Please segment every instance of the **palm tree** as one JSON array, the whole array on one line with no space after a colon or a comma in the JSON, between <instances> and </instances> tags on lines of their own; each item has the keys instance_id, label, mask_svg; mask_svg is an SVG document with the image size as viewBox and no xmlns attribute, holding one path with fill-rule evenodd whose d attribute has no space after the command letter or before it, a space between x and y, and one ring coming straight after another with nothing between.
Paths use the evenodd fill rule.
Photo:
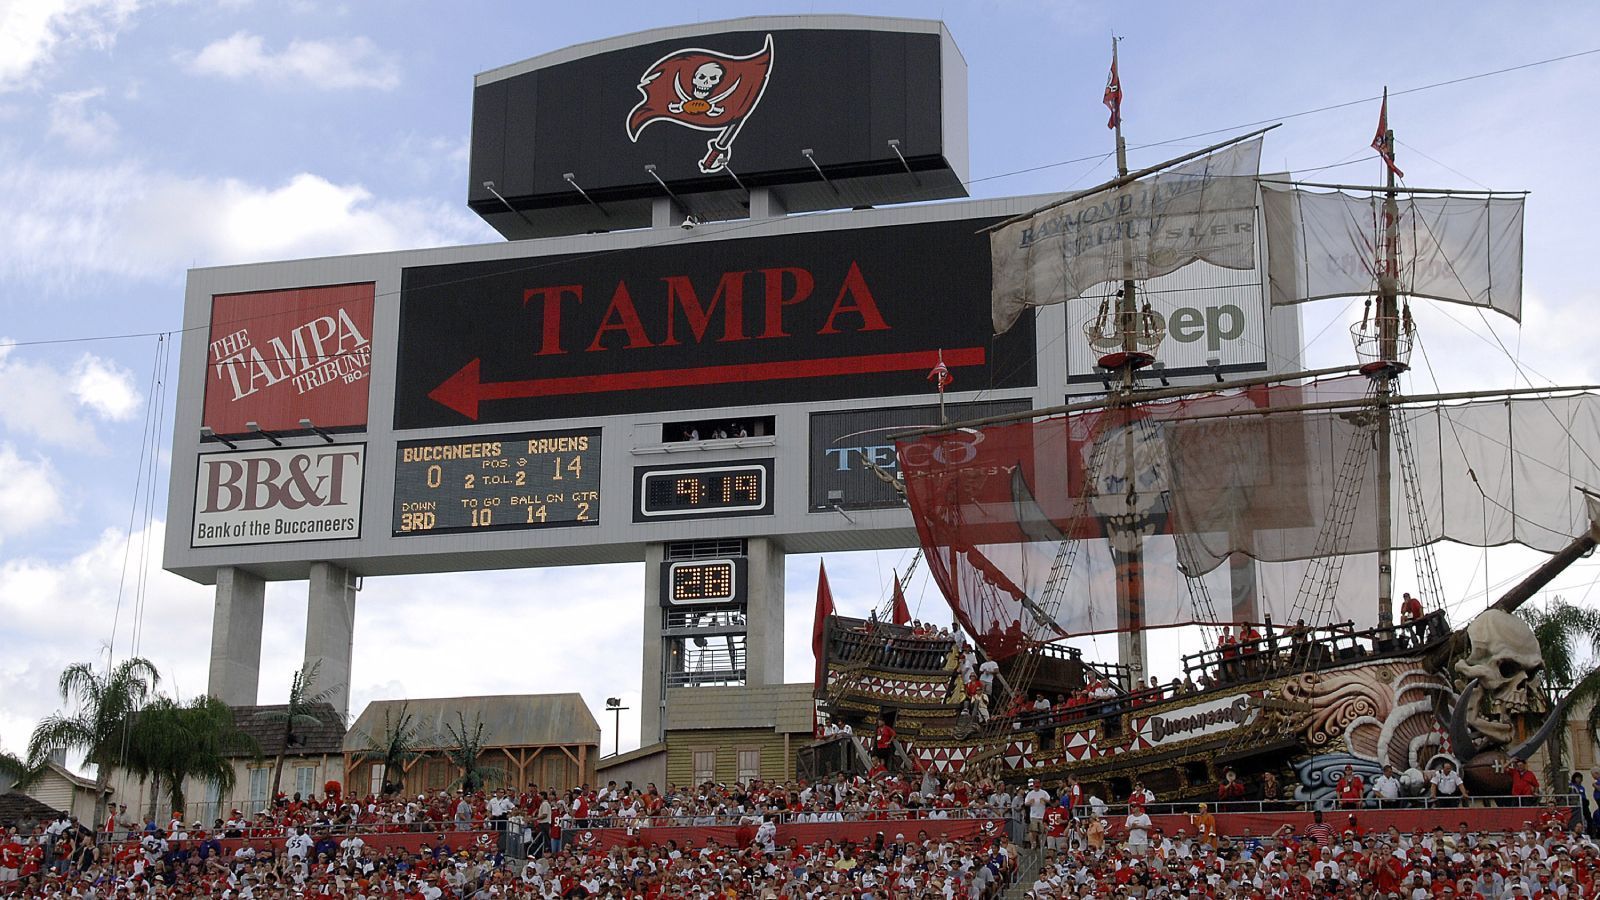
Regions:
<instances>
[{"instance_id":1,"label":"palm tree","mask_svg":"<svg viewBox=\"0 0 1600 900\"><path fill-rule=\"evenodd\" d=\"M312 713L313 705L327 704L337 685L313 691L320 668L320 661L295 671L293 676L287 704L282 710L269 710L256 713L259 719L283 725L282 742L278 745L269 803L278 797L283 767L290 747L303 743L303 738L297 739L296 729L316 727L324 722Z\"/></svg>"},{"instance_id":2,"label":"palm tree","mask_svg":"<svg viewBox=\"0 0 1600 900\"><path fill-rule=\"evenodd\" d=\"M1558 596L1544 608L1524 606L1517 613L1528 623L1539 643L1544 661L1544 683L1553 700L1558 696L1571 694L1570 709L1582 708L1587 702L1589 709L1585 732L1591 741L1600 736L1600 611L1574 605ZM1564 775L1569 744L1568 723L1564 720L1557 723L1548 741L1548 789L1559 789L1567 780Z\"/></svg>"},{"instance_id":3,"label":"palm tree","mask_svg":"<svg viewBox=\"0 0 1600 900\"><path fill-rule=\"evenodd\" d=\"M64 750L81 751L96 770L95 822L104 822L109 781L113 768L123 761L134 715L150 696L160 677L158 671L147 659L135 657L122 661L103 675L97 675L89 663L74 663L62 672L57 685L62 701L75 707L70 715L57 711L39 722L29 740L28 757L30 767L42 767L51 753Z\"/></svg>"},{"instance_id":4,"label":"palm tree","mask_svg":"<svg viewBox=\"0 0 1600 900\"><path fill-rule=\"evenodd\" d=\"M173 811L185 810L184 782L189 778L197 778L217 784L223 796L237 783L232 758L242 754L259 756L260 748L255 740L237 727L232 709L227 703L210 696L199 696L185 705L161 695L140 712L133 727L128 764L129 770L152 780L150 804L153 817L160 790L164 786Z\"/></svg>"},{"instance_id":5,"label":"palm tree","mask_svg":"<svg viewBox=\"0 0 1600 900\"><path fill-rule=\"evenodd\" d=\"M449 787L459 787L469 793L475 792L488 783L502 781L506 775L503 769L485 765L481 760L484 747L483 734L485 727L481 719L476 717L472 726L468 726L462 713L457 711L458 727L444 724L448 742L444 746L444 752L448 760L461 770L461 774Z\"/></svg>"},{"instance_id":6,"label":"palm tree","mask_svg":"<svg viewBox=\"0 0 1600 900\"><path fill-rule=\"evenodd\" d=\"M421 742L422 726L415 722L415 716L408 711L408 704L403 701L397 710L384 709L384 729L380 735L361 734L368 747L352 754L353 764L369 761L383 766L382 794L386 796L402 790L405 767L423 755L417 748Z\"/></svg>"},{"instance_id":7,"label":"palm tree","mask_svg":"<svg viewBox=\"0 0 1600 900\"><path fill-rule=\"evenodd\" d=\"M5 790L23 790L42 773L43 767L30 767L26 760L5 751L0 751L0 786L4 786Z\"/></svg>"}]
</instances>

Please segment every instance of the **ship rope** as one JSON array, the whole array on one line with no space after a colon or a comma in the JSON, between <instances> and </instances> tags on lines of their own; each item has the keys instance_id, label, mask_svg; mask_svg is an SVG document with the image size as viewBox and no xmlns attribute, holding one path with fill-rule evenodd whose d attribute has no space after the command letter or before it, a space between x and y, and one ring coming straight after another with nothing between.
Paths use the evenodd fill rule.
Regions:
<instances>
[{"instance_id":1,"label":"ship rope","mask_svg":"<svg viewBox=\"0 0 1600 900\"><path fill-rule=\"evenodd\" d=\"M1346 559L1345 549L1354 525L1366 472L1376 448L1376 428L1379 417L1374 411L1354 414L1358 432L1347 444L1313 553L1300 582L1289 618L1313 627L1326 624L1333 607ZM1376 387L1369 386L1369 397Z\"/></svg>"},{"instance_id":2,"label":"ship rope","mask_svg":"<svg viewBox=\"0 0 1600 900\"><path fill-rule=\"evenodd\" d=\"M1444 594L1434 547L1434 539L1425 506L1419 470L1412 440L1411 429L1404 408L1397 407L1392 410L1393 431L1402 477L1402 483L1414 548L1414 566L1419 598L1430 611L1443 608Z\"/></svg>"}]
</instances>

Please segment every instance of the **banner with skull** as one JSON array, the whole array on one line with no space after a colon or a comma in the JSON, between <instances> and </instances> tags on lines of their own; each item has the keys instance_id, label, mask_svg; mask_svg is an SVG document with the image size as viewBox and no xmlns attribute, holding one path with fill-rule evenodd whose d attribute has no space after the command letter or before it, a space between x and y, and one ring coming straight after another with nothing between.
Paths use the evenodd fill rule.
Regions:
<instances>
[{"instance_id":1,"label":"banner with skull","mask_svg":"<svg viewBox=\"0 0 1600 900\"><path fill-rule=\"evenodd\" d=\"M769 33L761 49L743 57L698 48L680 49L658 60L641 75L637 88L643 97L628 115L627 129L630 140L637 142L641 132L653 122L668 121L693 129L717 132L698 168L707 174L727 168L733 140L747 117L755 110L764 92L772 68L773 44Z\"/></svg>"}]
</instances>

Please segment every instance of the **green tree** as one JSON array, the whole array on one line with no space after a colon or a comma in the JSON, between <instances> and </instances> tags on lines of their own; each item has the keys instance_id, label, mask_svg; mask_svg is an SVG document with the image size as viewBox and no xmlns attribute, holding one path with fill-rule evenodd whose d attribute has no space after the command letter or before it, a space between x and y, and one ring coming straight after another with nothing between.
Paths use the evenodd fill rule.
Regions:
<instances>
[{"instance_id":1,"label":"green tree","mask_svg":"<svg viewBox=\"0 0 1600 900\"><path fill-rule=\"evenodd\" d=\"M459 787L469 793L477 791L487 784L502 781L506 775L503 769L484 764L481 759L484 751L483 734L485 727L481 719L475 717L474 723L470 726L465 722L464 715L457 711L458 725L453 726L445 722L445 735L448 739L443 746L446 756L462 773L449 787Z\"/></svg>"},{"instance_id":2,"label":"green tree","mask_svg":"<svg viewBox=\"0 0 1600 900\"><path fill-rule=\"evenodd\" d=\"M1558 596L1545 607L1525 606L1516 612L1528 623L1539 643L1544 661L1543 681L1553 708L1558 698L1571 694L1570 709L1589 708L1585 733L1591 741L1600 737L1600 668L1600 611L1574 605ZM1557 723L1547 742L1549 766L1547 770L1547 789L1558 789L1568 781L1565 774L1569 745L1568 722L1564 720Z\"/></svg>"},{"instance_id":3,"label":"green tree","mask_svg":"<svg viewBox=\"0 0 1600 900\"><path fill-rule=\"evenodd\" d=\"M163 696L159 696L138 714L132 729L127 765L129 770L151 781L150 814L154 815L158 796L164 787L173 811L186 810L184 787L186 779L195 778L216 784L225 797L237 781L232 759L241 755L260 756L260 748L255 740L237 727L232 708L222 701L210 696L200 696L185 704Z\"/></svg>"},{"instance_id":4,"label":"green tree","mask_svg":"<svg viewBox=\"0 0 1600 900\"><path fill-rule=\"evenodd\" d=\"M5 786L5 790L23 790L43 772L43 767L29 766L26 760L5 751L0 751L0 786Z\"/></svg>"},{"instance_id":5,"label":"green tree","mask_svg":"<svg viewBox=\"0 0 1600 900\"><path fill-rule=\"evenodd\" d=\"M304 740L295 731L319 726L323 722L313 712L315 706L328 703L337 686L332 686L316 690L315 686L320 668L320 661L295 671L293 676L288 700L283 709L262 711L256 715L263 720L282 725L282 740L277 749L273 778L268 803L273 802L278 796L285 759L291 747L303 744Z\"/></svg>"},{"instance_id":6,"label":"green tree","mask_svg":"<svg viewBox=\"0 0 1600 900\"><path fill-rule=\"evenodd\" d=\"M104 822L107 790L113 768L123 761L135 713L144 705L159 682L159 673L149 661L136 657L122 661L103 675L98 675L88 663L76 663L67 667L59 677L58 688L62 701L72 707L70 714L57 711L39 722L29 740L28 757L30 767L42 767L51 753L62 750L82 752L88 762L96 767L95 822Z\"/></svg>"},{"instance_id":7,"label":"green tree","mask_svg":"<svg viewBox=\"0 0 1600 900\"><path fill-rule=\"evenodd\" d=\"M397 710L385 708L383 730L379 735L360 734L367 746L352 755L352 763L371 762L383 766L382 794L386 796L402 791L405 767L424 754L418 749L421 742L422 726L416 722L414 714L409 712L407 703L402 702Z\"/></svg>"}]
</instances>

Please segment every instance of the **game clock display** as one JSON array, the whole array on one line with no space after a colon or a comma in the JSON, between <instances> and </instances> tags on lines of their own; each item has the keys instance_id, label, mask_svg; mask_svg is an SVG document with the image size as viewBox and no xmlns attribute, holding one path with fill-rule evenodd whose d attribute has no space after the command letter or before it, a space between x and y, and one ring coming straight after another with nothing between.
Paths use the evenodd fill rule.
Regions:
<instances>
[{"instance_id":1,"label":"game clock display","mask_svg":"<svg viewBox=\"0 0 1600 900\"><path fill-rule=\"evenodd\" d=\"M663 467L635 468L636 496L633 521L640 522L719 517L769 515L773 513L772 494L773 459L761 459L726 463Z\"/></svg>"},{"instance_id":2,"label":"game clock display","mask_svg":"<svg viewBox=\"0 0 1600 900\"><path fill-rule=\"evenodd\" d=\"M530 432L402 442L397 445L393 529L394 536L595 525L600 519L600 430Z\"/></svg>"}]
</instances>

